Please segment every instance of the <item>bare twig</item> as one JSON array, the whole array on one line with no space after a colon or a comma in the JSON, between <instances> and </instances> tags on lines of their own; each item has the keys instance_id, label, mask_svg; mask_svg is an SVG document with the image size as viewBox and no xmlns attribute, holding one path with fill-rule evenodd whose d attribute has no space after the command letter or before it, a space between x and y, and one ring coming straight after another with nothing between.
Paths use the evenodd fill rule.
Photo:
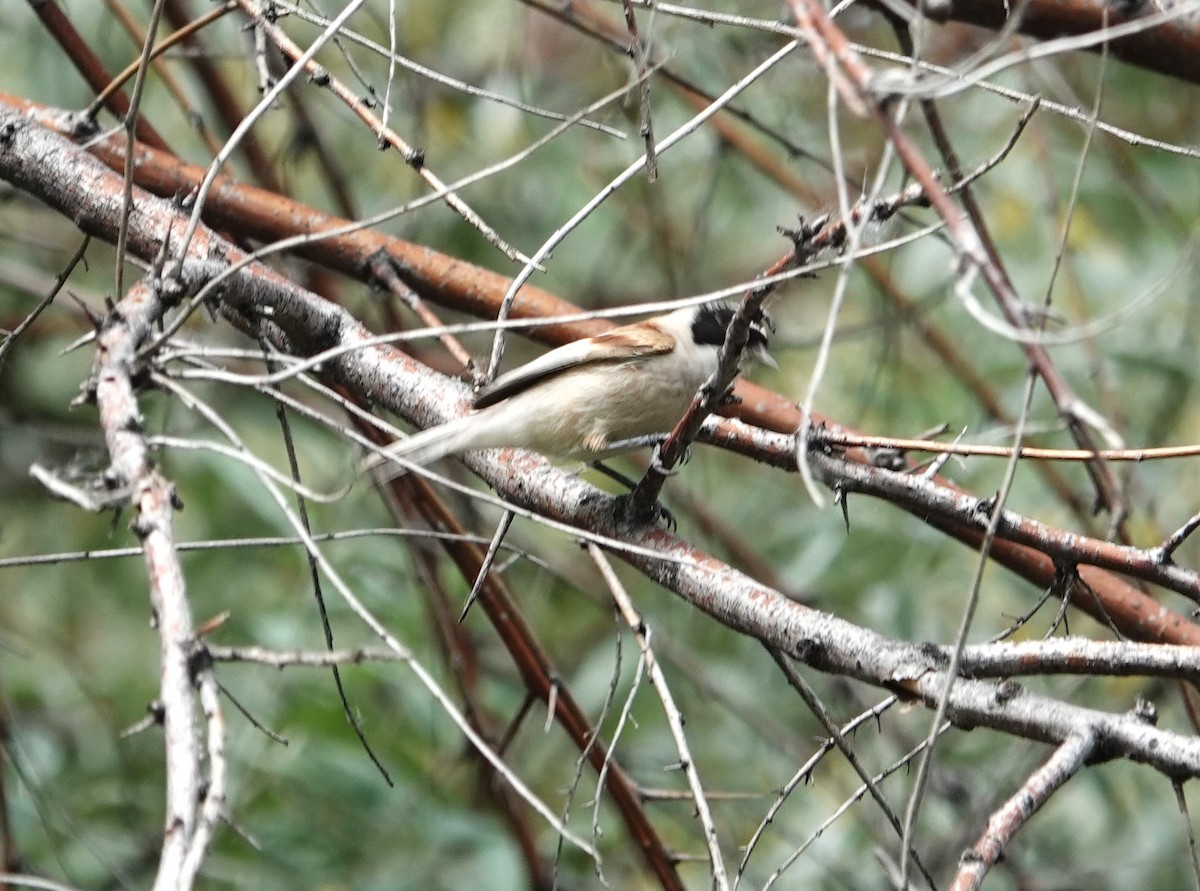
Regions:
<instances>
[{"instance_id":1,"label":"bare twig","mask_svg":"<svg viewBox=\"0 0 1200 891\"><path fill-rule=\"evenodd\" d=\"M815 0L789 0L802 29L807 27L811 32L810 38L828 46L827 55L834 58L852 86L843 88L863 100L872 116L883 129L905 167L922 187L933 208L946 224L946 230L961 258L963 269L956 291L966 303L974 300L969 291L976 276L982 276L1011 324L1019 328L1028 327L1024 305L1003 268L986 249L979 231L962 209L955 205L913 140L901 127L888 108L887 97L875 94L871 71L854 50L842 31L830 20L823 6ZM1049 391L1061 416L1082 448L1095 451L1096 446L1093 428L1099 418L1073 391L1044 348L1036 344L1022 343L1024 350ZM1099 495L1116 516L1120 513L1122 501L1119 486L1108 468L1100 461L1088 465Z\"/></svg>"},{"instance_id":2,"label":"bare twig","mask_svg":"<svg viewBox=\"0 0 1200 891\"><path fill-rule=\"evenodd\" d=\"M821 742L820 746L800 767L781 789L745 846L737 871L734 885L735 891L745 874L751 857L768 828L774 821L793 791L803 783L811 781L814 772L828 754L836 748L835 738L831 736ZM897 697L889 696L873 707L857 716L838 730L843 738L870 721L879 721L880 717L898 701ZM861 792L866 793L865 784Z\"/></svg>"},{"instance_id":3,"label":"bare twig","mask_svg":"<svg viewBox=\"0 0 1200 891\"><path fill-rule=\"evenodd\" d=\"M756 583L663 530L628 530L616 524L608 504L583 482L557 472L532 456L509 453L509 460L498 465L486 453L466 456L466 463L509 499L512 506L559 521L565 529L592 529L619 548L621 557L728 626L772 644L815 667L892 689L902 689L923 702L933 702L945 685L944 664L915 646L887 638L796 603ZM1029 692L997 698L994 684L967 679L953 685L948 716L955 722L988 727L1047 742L1060 742L1078 727L1092 722L1102 729L1107 754L1121 755L1180 777L1200 772L1200 750L1195 741L1115 715L1081 708ZM106 194L98 164L79 157L79 151L15 115L0 113L0 130L8 134L7 151L0 154L0 174L34 189L53 207L65 206L85 231L104 232L103 218L95 216ZM428 371L405 355L379 346L348 352L329 363L327 371L349 388L376 395L389 408L425 425L445 420L461 409L461 387ZM250 268L227 283L225 302L234 320L269 309L273 325L296 343L308 343L313 331L335 332L349 343L366 340L368 334L343 310L326 303L263 269ZM21 161L36 155L39 165L51 165L65 152L79 165L70 181L37 182ZM177 214L170 204L143 196L135 204L133 233L141 240L150 214ZM206 258L216 239L204 243L193 248ZM756 442L765 442L771 435L756 431ZM237 250L225 244L221 249L236 258ZM1187 634L1186 622L1173 633ZM1080 576L1102 582L1101 574L1085 576Z\"/></svg>"},{"instance_id":4,"label":"bare twig","mask_svg":"<svg viewBox=\"0 0 1200 891\"><path fill-rule=\"evenodd\" d=\"M339 82L329 70L315 63L314 58L318 50L341 31L343 25L364 0L351 0L308 49L303 51L262 11L254 0L238 0L239 4L254 21L257 28L272 41L292 64L288 72L263 99L257 110L271 107L267 100L275 97L302 71L307 72L317 84L327 87L346 103L347 107L376 132L382 144L392 145L399 151L404 160L432 190L446 191L445 202L490 243L512 260L525 261L525 256L505 241L458 195L447 190L444 182L425 165L424 153L382 124L351 90ZM236 145L236 131L227 144L227 149ZM251 121L258 117L253 112L246 120ZM218 166L215 162L210 169L214 173Z\"/></svg>"},{"instance_id":5,"label":"bare twig","mask_svg":"<svg viewBox=\"0 0 1200 891\"><path fill-rule=\"evenodd\" d=\"M910 846L909 855L931 888L936 890L936 883L905 835L904 828L898 815L884 796L878 785L869 774L813 689L782 652L768 648L771 655L792 688L798 693L805 704L830 736L831 740L854 770L898 836ZM931 743L927 738L926 742L927 750ZM944 726L944 722L939 722L939 726Z\"/></svg>"},{"instance_id":6,"label":"bare twig","mask_svg":"<svg viewBox=\"0 0 1200 891\"><path fill-rule=\"evenodd\" d=\"M1020 790L1001 806L989 819L987 828L977 841L962 855L958 873L952 886L952 891L972 891L980 886L988 871L1001 857L1014 836L1059 787L1080 771L1096 749L1098 741L1092 733L1084 730L1067 738L1055 751L1049 760L1029 777Z\"/></svg>"},{"instance_id":7,"label":"bare twig","mask_svg":"<svg viewBox=\"0 0 1200 891\"><path fill-rule=\"evenodd\" d=\"M488 576L491 572L496 557L502 545L515 516L512 511L505 511L497 525L469 594L462 608L458 619L459 623L464 621L471 607L478 597Z\"/></svg>"},{"instance_id":8,"label":"bare twig","mask_svg":"<svg viewBox=\"0 0 1200 891\"><path fill-rule=\"evenodd\" d=\"M542 260L546 259L568 234L576 228L601 204L619 188L638 174L645 166L644 154L615 177L565 223L547 238L507 288L496 318L502 321L507 319L517 295ZM676 129L655 146L660 156L696 130L738 95L794 51L798 43L793 41L782 47L731 86L704 110ZM498 329L494 341L487 375L489 379L497 374L504 352L504 331Z\"/></svg>"},{"instance_id":9,"label":"bare twig","mask_svg":"<svg viewBox=\"0 0 1200 891\"><path fill-rule=\"evenodd\" d=\"M683 728L683 719L666 682L666 678L650 645L651 634L602 551L594 545L588 545L588 553L599 569L620 612L634 634L651 683L660 699L680 759L679 766L686 777L704 834L708 855L712 887L721 891L728 891L729 884L715 824Z\"/></svg>"},{"instance_id":10,"label":"bare twig","mask_svg":"<svg viewBox=\"0 0 1200 891\"><path fill-rule=\"evenodd\" d=\"M640 37L632 0L623 0L622 6L629 37L628 54L634 65L639 96L640 116L639 134L642 138L645 148L644 155L647 181L653 184L657 179L657 153L654 136L650 99L650 80L645 76L649 59L648 47Z\"/></svg>"},{"instance_id":11,"label":"bare twig","mask_svg":"<svg viewBox=\"0 0 1200 891\"><path fill-rule=\"evenodd\" d=\"M947 443L926 439L910 439L862 434L830 429L816 429L809 436L814 446L841 449L864 448L902 452L913 451L936 454L1004 458L1010 458L1015 454L1021 460L1084 462L1100 457L1108 461L1140 463L1150 461L1195 457L1200 457L1200 444L1138 448L1088 450L1042 448L1024 445L1016 447L953 442Z\"/></svg>"},{"instance_id":12,"label":"bare twig","mask_svg":"<svg viewBox=\"0 0 1200 891\"><path fill-rule=\"evenodd\" d=\"M836 453L816 453L810 453L809 463L817 477L828 486L846 492L857 492L883 497L906 510L919 511L929 518L979 531L987 528L993 517L997 518L997 534L1004 539L1028 545L1055 559L1073 564L1086 564L1136 576L1161 585L1200 603L1200 572L1178 566L1164 558L1159 548L1141 549L1058 529L998 507L995 498L978 498L944 484L915 475L862 464Z\"/></svg>"},{"instance_id":13,"label":"bare twig","mask_svg":"<svg viewBox=\"0 0 1200 891\"><path fill-rule=\"evenodd\" d=\"M0 346L0 370L2 370L6 356L20 336L35 322L38 317L52 302L84 256L90 241L90 236L85 236L79 247L56 278L53 285L45 295L15 328L4 334Z\"/></svg>"}]
</instances>

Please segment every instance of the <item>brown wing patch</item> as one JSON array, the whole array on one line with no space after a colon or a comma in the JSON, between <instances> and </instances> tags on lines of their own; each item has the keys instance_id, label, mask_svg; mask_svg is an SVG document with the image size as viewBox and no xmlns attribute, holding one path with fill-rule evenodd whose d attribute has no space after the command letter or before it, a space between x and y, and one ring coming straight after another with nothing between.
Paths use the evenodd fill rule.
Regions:
<instances>
[{"instance_id":1,"label":"brown wing patch","mask_svg":"<svg viewBox=\"0 0 1200 891\"><path fill-rule=\"evenodd\" d=\"M473 408L482 409L518 394L543 381L570 369L587 365L619 362L642 356L669 352L674 346L674 339L653 324L638 323L617 328L586 341L578 341L568 344L500 377L480 390L473 399Z\"/></svg>"},{"instance_id":2,"label":"brown wing patch","mask_svg":"<svg viewBox=\"0 0 1200 891\"><path fill-rule=\"evenodd\" d=\"M636 356L665 353L674 348L674 339L653 324L636 324L621 327L594 337L596 343L610 349L627 351L626 356Z\"/></svg>"}]
</instances>

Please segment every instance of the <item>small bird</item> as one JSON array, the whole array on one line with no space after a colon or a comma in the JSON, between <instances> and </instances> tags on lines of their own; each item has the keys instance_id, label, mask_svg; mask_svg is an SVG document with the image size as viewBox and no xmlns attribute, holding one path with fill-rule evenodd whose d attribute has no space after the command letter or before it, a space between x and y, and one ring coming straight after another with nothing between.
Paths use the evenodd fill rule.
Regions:
<instances>
[{"instance_id":1,"label":"small bird","mask_svg":"<svg viewBox=\"0 0 1200 891\"><path fill-rule=\"evenodd\" d=\"M648 436L668 433L682 417L697 392L716 369L718 356L735 309L719 302L685 308L563 345L499 377L475 393L470 414L421 432L387 448L387 458L421 466L451 454L474 449L521 447L553 456L592 462L645 444ZM750 328L746 353L751 358L777 368L767 349L768 317L763 312ZM369 467L383 462L371 460Z\"/></svg>"}]
</instances>

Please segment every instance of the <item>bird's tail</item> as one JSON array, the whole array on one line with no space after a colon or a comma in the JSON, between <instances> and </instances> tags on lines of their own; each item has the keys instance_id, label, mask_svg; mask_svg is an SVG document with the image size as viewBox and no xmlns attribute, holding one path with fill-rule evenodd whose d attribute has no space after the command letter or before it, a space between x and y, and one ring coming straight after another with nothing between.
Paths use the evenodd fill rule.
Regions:
<instances>
[{"instance_id":1,"label":"bird's tail","mask_svg":"<svg viewBox=\"0 0 1200 891\"><path fill-rule=\"evenodd\" d=\"M387 465L390 477L402 475L413 466L423 466L448 455L469 448L472 432L468 418L464 417L417 433L386 448L383 454L373 454L360 466L364 472Z\"/></svg>"}]
</instances>

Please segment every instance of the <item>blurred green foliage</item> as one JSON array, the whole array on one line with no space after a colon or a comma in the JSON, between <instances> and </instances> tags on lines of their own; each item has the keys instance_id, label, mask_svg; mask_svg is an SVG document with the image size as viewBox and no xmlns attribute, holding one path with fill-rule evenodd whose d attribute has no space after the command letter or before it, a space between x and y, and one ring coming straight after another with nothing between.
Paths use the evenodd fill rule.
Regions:
<instances>
[{"instance_id":1,"label":"blurred green foliage","mask_svg":"<svg viewBox=\"0 0 1200 891\"><path fill-rule=\"evenodd\" d=\"M529 874L465 739L402 663L345 668L350 704L395 784L387 786L349 730L327 671L220 665L229 729L229 825L219 832L202 883L208 888L439 889L526 887ZM157 646L140 558L63 559L0 569L0 686L5 754L4 798L19 868L85 888L147 887L154 872L163 818L163 756L157 728L123 737L157 697ZM1131 446L1197 441L1200 427L1192 402L1197 326L1194 234L1200 187L1196 160L1095 134L1050 308L1067 336L1051 353L1082 399L1106 413ZM659 182L631 182L565 241L536 283L588 307L631 304L747 283L788 247L775 229L837 207L825 80L810 54L795 53L736 103L816 161L755 135L821 202L811 207L788 193L706 128L661 158ZM848 534L838 509L817 510L794 478L701 448L666 491L687 537L736 564L729 537L740 540L810 604L897 638L946 642L954 636L977 557L885 503L852 498ZM778 790L818 747L822 731L761 648L638 577L622 570L663 661L706 789L734 795L712 801L726 859L735 863ZM67 408L88 372L89 348L62 355L114 287L112 250L95 242L63 293L0 365L0 559L135 546L128 513L93 515L52 499L26 474L30 463L103 468L104 450L93 407ZM1179 888L1191 881L1185 830L1168 781L1130 763L1091 768L1059 792L1016 841L988 888ZM520 5L410 2L397 7L398 51L446 75L566 114L629 81L629 60ZM926 346L912 322L860 268L853 269L816 410L868 432L912 436L943 423L971 441L1004 442L1006 434ZM616 623L597 572L567 537L518 520L511 540L544 562L515 561L505 577L565 683L609 739L635 674L636 644ZM1085 135L1083 126L1043 109L1009 157L975 188L1019 293L1034 306L1046 296ZM831 755L782 808L751 858L745 882L755 888L816 833L777 888L890 888L875 852L890 860L899 847L887 820L868 802L821 829L859 784L842 758ZM461 194L507 240L528 253L641 152L634 95L591 116L627 133L626 141L579 127L517 164ZM230 612L212 642L314 650L324 646L306 562L299 547L227 548L183 555L196 621ZM1048 750L987 731L951 732L943 742L919 824L918 850L939 879ZM449 182L520 150L553 124L397 70L389 125L425 151L428 165ZM1152 138L1191 146L1200 139L1196 88L1088 55L1070 55L1005 71L1004 84L1088 110L1102 84L1102 119ZM953 295L953 253L932 235L882 254L879 268L1017 413L1028 365L1015 344L985 329ZM424 582L404 541L379 534L325 545L326 553L366 603L448 690L456 687L431 621ZM183 451L159 456L185 503L175 530L181 543L289 534L291 529L248 470L219 456ZM0 328L16 327L80 243L70 223L8 188L0 190ZM424 193L416 176L327 94L301 78L296 91L364 217ZM777 36L639 13L642 30L672 72L718 93L776 48ZM1 90L44 103L79 109L92 97L26 6L0 7ZM802 399L839 273L836 267L784 289L774 305L781 370L758 378L789 398ZM1123 469L1139 544L1155 542L1196 510L1194 461ZM568 799L578 752L535 706L504 753L516 773L557 812ZM621 761L646 789L685 789L659 702L643 681L617 749ZM255 126L293 198L336 211L327 173L286 102ZM1021 107L973 88L939 104L957 150L970 168L1004 146ZM384 230L510 275L516 270L453 213L437 204L383 225ZM1146 681L1031 679L1034 688L1113 712L1128 709L1140 693L1158 701L1163 726L1190 733L1175 687ZM273 404L244 387L204 383L193 389L232 423L256 454L287 468ZM520 710L525 687L478 609L466 621L482 670L479 691L501 729ZM337 433L291 418L305 483L327 493L352 483L357 455ZM862 763L882 771L926 736L929 714L897 707L851 737ZM235 13L204 33L204 45L248 109L257 99L249 38ZM973 641L1001 632L1041 594L996 568L987 571ZM333 503L308 505L317 533L389 526L380 498L361 482ZM655 887L607 802L598 809L605 878L614 889ZM101 5L75 2L64 8L113 71L138 51ZM155 76L143 111L185 159L207 164L208 152ZM645 805L667 845L690 858L704 854L690 799ZM869 180L882 150L878 131L841 110L837 123L846 173ZM218 434L164 393L144 394L148 432L216 439ZM1078 526L1030 467L1022 468L1009 506L1054 525ZM839 722L879 702L882 692L805 671ZM652 81L653 121L659 139L693 115L661 78ZM951 65L988 36L949 26L933 30L930 57ZM376 643L329 587L324 590L338 647ZM980 494L1000 485L1000 462L950 461L946 473ZM573 794L569 826L590 838L595 775L588 767ZM865 10L852 9L842 24L857 41L892 49L890 33ZM378 101L387 89L387 62L349 42L345 47ZM1041 445L1071 444L1041 390L1030 412ZM558 868L563 888L597 887L593 865L567 845ZM185 334L207 346L250 346L227 327L199 317ZM388 5L375 2L352 21L359 33L386 44ZM182 56L168 59L209 127L221 132ZM343 302L377 326L379 297L343 281ZM496 515L447 495L479 535L490 536ZM437 571L454 611L470 586L447 564ZM913 777L902 769L882 786L901 811ZM527 811L543 859L554 859L554 832ZM710 535L686 506L698 501L730 536ZM707 887L705 864L686 860L679 868L689 887ZM338 51L320 61L365 93ZM869 244L913 230L900 220L868 233ZM1069 632L1106 636L1107 630L1071 612ZM1051 627L1053 602L1022 632L1036 638ZM284 26L302 44L317 30L285 17ZM908 128L934 158L914 107ZM237 712L239 707L287 742L274 742ZM1089 491L1082 470L1061 470L1079 492ZM738 12L774 16L776 6L739 4ZM1190 544L1176 558L1190 566L1200 554Z\"/></svg>"}]
</instances>

